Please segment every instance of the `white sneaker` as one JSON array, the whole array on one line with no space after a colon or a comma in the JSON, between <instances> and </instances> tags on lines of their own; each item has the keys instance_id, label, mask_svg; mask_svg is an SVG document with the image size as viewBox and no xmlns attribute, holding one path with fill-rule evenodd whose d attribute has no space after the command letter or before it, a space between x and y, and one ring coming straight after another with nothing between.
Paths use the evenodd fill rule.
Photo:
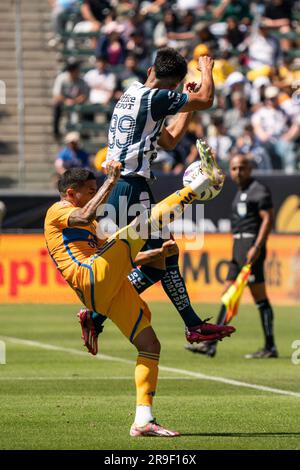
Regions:
<instances>
[{"instance_id":1,"label":"white sneaker","mask_svg":"<svg viewBox=\"0 0 300 470\"><path fill-rule=\"evenodd\" d=\"M134 423L131 427L130 432L130 436L133 437L145 437L149 436L164 437L177 437L181 434L175 431L169 430L158 424L154 419L148 423L144 426L139 427Z\"/></svg>"}]
</instances>

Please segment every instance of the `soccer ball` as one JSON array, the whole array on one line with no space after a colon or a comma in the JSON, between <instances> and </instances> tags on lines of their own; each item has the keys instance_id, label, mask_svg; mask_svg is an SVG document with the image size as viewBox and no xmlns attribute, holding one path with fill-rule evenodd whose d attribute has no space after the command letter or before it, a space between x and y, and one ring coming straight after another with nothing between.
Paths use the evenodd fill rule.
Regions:
<instances>
[{"instance_id":1,"label":"soccer ball","mask_svg":"<svg viewBox=\"0 0 300 470\"><path fill-rule=\"evenodd\" d=\"M202 173L201 167L201 163L200 161L196 161L188 166L188 167L185 171L183 177L183 184L185 187L190 185L193 180L200 174L198 173ZM201 195L201 200L210 200L214 198L221 192L223 185L224 184L219 184L221 185L210 185Z\"/></svg>"}]
</instances>

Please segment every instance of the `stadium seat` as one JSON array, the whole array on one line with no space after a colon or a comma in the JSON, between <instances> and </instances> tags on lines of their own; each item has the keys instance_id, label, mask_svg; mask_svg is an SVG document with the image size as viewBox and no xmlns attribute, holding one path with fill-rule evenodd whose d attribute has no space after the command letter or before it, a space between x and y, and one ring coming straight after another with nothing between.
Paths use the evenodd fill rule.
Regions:
<instances>
[{"instance_id":1,"label":"stadium seat","mask_svg":"<svg viewBox=\"0 0 300 470\"><path fill-rule=\"evenodd\" d=\"M98 133L102 131L107 131L108 125L107 123L99 123L87 121L82 121L78 123L75 123L67 122L66 126L66 130L69 131L76 131L80 133L83 131L92 131L97 134Z\"/></svg>"}]
</instances>

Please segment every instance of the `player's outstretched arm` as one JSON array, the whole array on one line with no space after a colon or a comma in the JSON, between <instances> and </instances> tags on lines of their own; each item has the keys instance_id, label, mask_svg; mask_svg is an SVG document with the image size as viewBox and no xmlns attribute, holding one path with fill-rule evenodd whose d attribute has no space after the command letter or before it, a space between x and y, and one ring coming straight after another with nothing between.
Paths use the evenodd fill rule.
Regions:
<instances>
[{"instance_id":1,"label":"player's outstretched arm","mask_svg":"<svg viewBox=\"0 0 300 470\"><path fill-rule=\"evenodd\" d=\"M178 143L184 136L193 117L194 112L188 112L184 113L180 111L172 120L168 126L164 127L160 137L158 143L162 148L168 151L175 149ZM184 83L183 93L190 95L193 91L196 86L197 88L197 83Z\"/></svg>"},{"instance_id":2,"label":"player's outstretched arm","mask_svg":"<svg viewBox=\"0 0 300 470\"><path fill-rule=\"evenodd\" d=\"M69 227L81 225L87 225L96 218L96 212L98 207L106 202L112 189L118 180L120 176L121 164L120 162L111 161L106 165L107 173L107 177L104 183L99 189L94 197L82 208L75 210L70 214L68 222Z\"/></svg>"},{"instance_id":3,"label":"player's outstretched arm","mask_svg":"<svg viewBox=\"0 0 300 470\"><path fill-rule=\"evenodd\" d=\"M202 77L201 85L196 86L196 91L189 93L189 98L187 103L181 108L180 112L184 112L197 111L208 109L212 106L214 99L214 92L215 90L213 77L212 73L214 64L214 60L208 56L201 56L199 59L198 69L201 73L201 79Z\"/></svg>"},{"instance_id":4,"label":"player's outstretched arm","mask_svg":"<svg viewBox=\"0 0 300 470\"><path fill-rule=\"evenodd\" d=\"M134 262L138 265L145 265L174 255L178 255L178 246L174 240L168 240L163 243L161 248L144 251L139 252L135 258Z\"/></svg>"},{"instance_id":5,"label":"player's outstretched arm","mask_svg":"<svg viewBox=\"0 0 300 470\"><path fill-rule=\"evenodd\" d=\"M192 119L194 113L180 113L172 122L169 126L163 128L161 135L157 143L164 149L168 151L173 150L185 134Z\"/></svg>"}]
</instances>

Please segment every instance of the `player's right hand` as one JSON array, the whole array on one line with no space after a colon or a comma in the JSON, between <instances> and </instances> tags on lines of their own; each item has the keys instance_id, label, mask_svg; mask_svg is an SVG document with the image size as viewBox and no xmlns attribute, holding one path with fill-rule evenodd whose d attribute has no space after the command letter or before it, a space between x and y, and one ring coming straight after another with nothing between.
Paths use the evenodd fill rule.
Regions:
<instances>
[{"instance_id":1,"label":"player's right hand","mask_svg":"<svg viewBox=\"0 0 300 470\"><path fill-rule=\"evenodd\" d=\"M161 251L164 257L169 257L178 254L178 247L175 241L173 240L169 240L165 242L164 242L161 248Z\"/></svg>"},{"instance_id":2,"label":"player's right hand","mask_svg":"<svg viewBox=\"0 0 300 470\"><path fill-rule=\"evenodd\" d=\"M121 162L113 161L109 161L106 166L107 176L107 178L111 183L115 184L118 180L119 179L122 166Z\"/></svg>"},{"instance_id":3,"label":"player's right hand","mask_svg":"<svg viewBox=\"0 0 300 470\"><path fill-rule=\"evenodd\" d=\"M211 70L213 69L214 65L214 60L212 57L208 56L200 56L198 60L198 65L197 69L201 72L208 69Z\"/></svg>"},{"instance_id":4,"label":"player's right hand","mask_svg":"<svg viewBox=\"0 0 300 470\"><path fill-rule=\"evenodd\" d=\"M201 87L201 83L192 82L188 82L186 83L185 83L183 88L183 92L188 93L198 93Z\"/></svg>"}]
</instances>

